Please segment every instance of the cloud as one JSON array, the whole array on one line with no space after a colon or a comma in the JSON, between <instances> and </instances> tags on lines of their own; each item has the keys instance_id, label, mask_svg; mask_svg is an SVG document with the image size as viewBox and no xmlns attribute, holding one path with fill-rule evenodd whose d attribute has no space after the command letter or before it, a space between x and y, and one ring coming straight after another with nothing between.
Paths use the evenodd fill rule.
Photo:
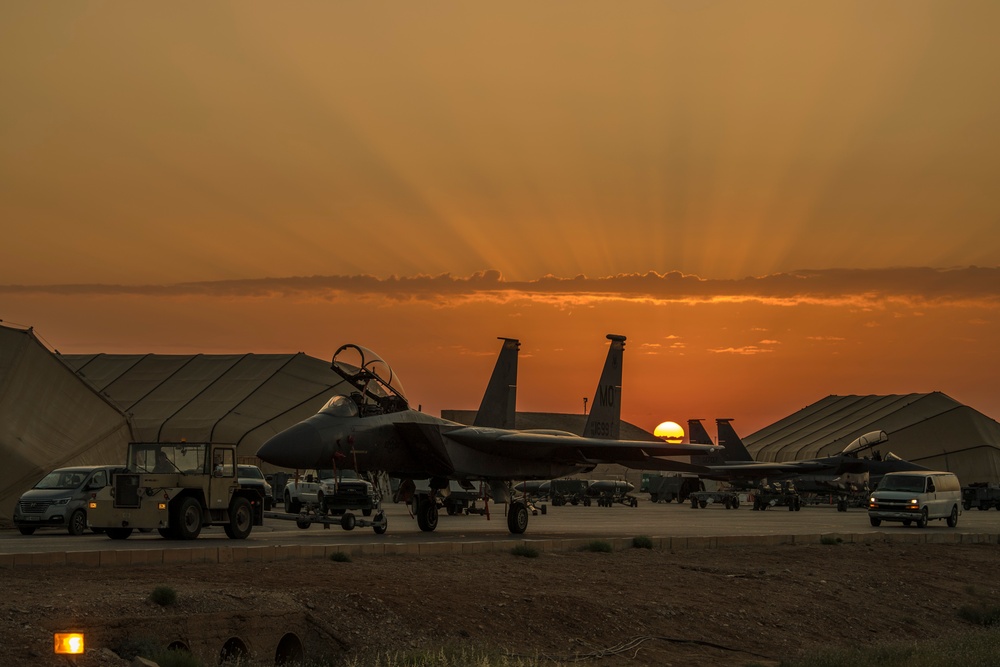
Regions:
<instances>
[{"instance_id":1,"label":"cloud","mask_svg":"<svg viewBox=\"0 0 1000 667\"><path fill-rule=\"evenodd\" d=\"M1000 267L968 267L950 269L920 268L802 270L734 280L707 279L675 271L660 274L654 271L592 278L580 275L568 279L550 275L527 281L506 281L498 270L486 270L462 278L447 274L381 278L370 275L340 275L251 279L152 285L71 284L65 285L0 285L0 295L125 296L248 298L289 297L334 300L345 297L442 302L446 305L459 305L465 302L510 302L526 300L569 308L604 301L625 301L659 303L726 303L755 302L779 306L810 304L837 305L865 309L891 303L927 306L959 304L1000 307Z\"/></svg>"},{"instance_id":2,"label":"cloud","mask_svg":"<svg viewBox=\"0 0 1000 667\"><path fill-rule=\"evenodd\" d=\"M712 349L707 350L710 352L720 354L729 354L750 356L753 355L770 353L774 350L762 348L752 345L747 346Z\"/></svg>"}]
</instances>

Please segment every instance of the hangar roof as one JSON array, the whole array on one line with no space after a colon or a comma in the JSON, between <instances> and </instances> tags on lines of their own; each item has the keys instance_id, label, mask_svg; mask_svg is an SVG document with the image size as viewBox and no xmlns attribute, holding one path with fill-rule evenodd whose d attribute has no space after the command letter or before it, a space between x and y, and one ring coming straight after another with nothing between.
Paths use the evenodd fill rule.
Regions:
<instances>
[{"instance_id":1,"label":"hangar roof","mask_svg":"<svg viewBox=\"0 0 1000 667\"><path fill-rule=\"evenodd\" d=\"M958 474L963 483L981 481L1000 482L1000 423L940 392L922 394L829 396L743 439L754 459L767 462L806 459L837 454L855 438L867 432L882 429L888 434L888 441L882 448L882 454L890 451L904 458L932 469L949 470Z\"/></svg>"},{"instance_id":2,"label":"hangar roof","mask_svg":"<svg viewBox=\"0 0 1000 667\"><path fill-rule=\"evenodd\" d=\"M252 455L268 437L318 411L343 380L330 369L329 362L300 353L293 354L177 355L142 354L138 355L101 354L59 356L66 364L130 418L134 441L198 441L237 444L241 455Z\"/></svg>"}]
</instances>

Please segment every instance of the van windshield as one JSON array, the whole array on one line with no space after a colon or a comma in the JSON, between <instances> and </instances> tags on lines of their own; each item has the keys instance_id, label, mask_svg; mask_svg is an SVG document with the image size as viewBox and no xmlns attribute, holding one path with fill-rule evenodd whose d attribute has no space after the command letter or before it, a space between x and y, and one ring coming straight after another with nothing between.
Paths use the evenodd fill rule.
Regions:
<instances>
[{"instance_id":1,"label":"van windshield","mask_svg":"<svg viewBox=\"0 0 1000 667\"><path fill-rule=\"evenodd\" d=\"M33 487L36 489L75 489L80 486L87 475L89 471L83 470L58 470L49 473Z\"/></svg>"},{"instance_id":2,"label":"van windshield","mask_svg":"<svg viewBox=\"0 0 1000 667\"><path fill-rule=\"evenodd\" d=\"M879 484L877 490L898 491L912 493L922 493L924 490L924 477L920 476L887 475L882 478Z\"/></svg>"}]
</instances>

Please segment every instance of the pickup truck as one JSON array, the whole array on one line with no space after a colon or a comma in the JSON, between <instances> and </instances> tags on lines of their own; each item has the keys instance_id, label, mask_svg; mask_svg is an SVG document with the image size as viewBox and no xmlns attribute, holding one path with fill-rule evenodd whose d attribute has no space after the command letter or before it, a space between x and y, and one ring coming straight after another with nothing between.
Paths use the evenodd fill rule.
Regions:
<instances>
[{"instance_id":1,"label":"pickup truck","mask_svg":"<svg viewBox=\"0 0 1000 667\"><path fill-rule=\"evenodd\" d=\"M309 471L303 476L290 479L287 483L283 494L285 512L299 514L306 508L313 508L322 513L342 514L346 510L361 510L364 516L369 516L379 503L374 487L370 482L360 479L354 470L343 470L322 469Z\"/></svg>"}]
</instances>

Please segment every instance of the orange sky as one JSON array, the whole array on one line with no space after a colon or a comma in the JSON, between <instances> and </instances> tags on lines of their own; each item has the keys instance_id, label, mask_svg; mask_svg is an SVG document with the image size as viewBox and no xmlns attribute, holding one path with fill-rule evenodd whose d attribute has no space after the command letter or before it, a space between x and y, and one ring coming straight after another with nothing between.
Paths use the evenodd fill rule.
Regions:
<instances>
[{"instance_id":1,"label":"orange sky","mask_svg":"<svg viewBox=\"0 0 1000 667\"><path fill-rule=\"evenodd\" d=\"M412 400L428 409L476 407L503 335L522 339L520 409L582 411L582 397L592 395L610 332L627 335L624 416L649 429L665 419L732 417L746 434L831 393L898 393L940 390L994 417L1000 416L996 392L1000 248L1000 84L996 2L704 2L542 2L491 6L465 3L164 4L7 2L0 5L0 221L0 320L29 325L62 352L302 351L325 358L344 341L369 345L397 366Z\"/></svg>"}]
</instances>

